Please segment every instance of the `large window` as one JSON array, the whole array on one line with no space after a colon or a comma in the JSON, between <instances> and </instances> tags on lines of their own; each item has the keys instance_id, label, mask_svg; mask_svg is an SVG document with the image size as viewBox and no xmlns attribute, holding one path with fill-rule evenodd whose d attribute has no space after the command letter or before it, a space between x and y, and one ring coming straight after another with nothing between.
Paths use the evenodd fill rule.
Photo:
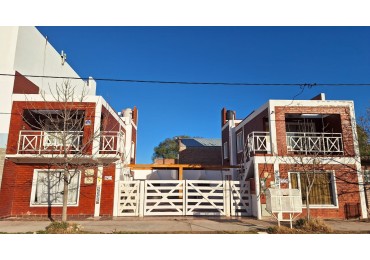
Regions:
<instances>
[{"instance_id":1,"label":"large window","mask_svg":"<svg viewBox=\"0 0 370 260\"><path fill-rule=\"evenodd\" d=\"M335 197L333 177L331 172L320 172L318 173L290 173L290 178L291 188L296 189L300 189L302 196L302 202L304 206L306 203L306 188L309 183L313 181L313 185L311 191L309 195L309 205L335 205Z\"/></svg>"},{"instance_id":2,"label":"large window","mask_svg":"<svg viewBox=\"0 0 370 260\"><path fill-rule=\"evenodd\" d=\"M237 135L237 151L238 153L243 151L243 132L239 132Z\"/></svg>"},{"instance_id":3,"label":"large window","mask_svg":"<svg viewBox=\"0 0 370 260\"><path fill-rule=\"evenodd\" d=\"M31 205L63 205L63 170L36 170L34 174L33 184L31 196ZM71 175L70 182L68 189L68 205L78 205L79 183L79 172L74 172L74 171L69 174Z\"/></svg>"}]
</instances>

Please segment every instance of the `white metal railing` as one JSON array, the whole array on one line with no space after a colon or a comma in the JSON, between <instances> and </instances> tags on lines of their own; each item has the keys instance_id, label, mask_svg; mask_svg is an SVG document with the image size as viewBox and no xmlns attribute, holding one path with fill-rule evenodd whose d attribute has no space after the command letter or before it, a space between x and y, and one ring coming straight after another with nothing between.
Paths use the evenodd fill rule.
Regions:
<instances>
[{"instance_id":1,"label":"white metal railing","mask_svg":"<svg viewBox=\"0 0 370 260\"><path fill-rule=\"evenodd\" d=\"M50 153L59 153L64 152L65 147L67 151L72 153L80 151L83 132L79 131L71 131L67 132L59 131L49 131L27 130L21 130L19 136L17 153L29 153L33 154ZM66 143L64 148L63 141Z\"/></svg>"},{"instance_id":2,"label":"white metal railing","mask_svg":"<svg viewBox=\"0 0 370 260\"><path fill-rule=\"evenodd\" d=\"M100 147L99 152L105 154L110 154L123 153L124 151L124 134L123 132L111 131L102 131L100 137Z\"/></svg>"},{"instance_id":3,"label":"white metal railing","mask_svg":"<svg viewBox=\"0 0 370 260\"><path fill-rule=\"evenodd\" d=\"M271 133L267 132L256 131L249 134L248 133L247 139L248 151L251 152L270 152L271 150L270 136L269 134Z\"/></svg>"},{"instance_id":4,"label":"white metal railing","mask_svg":"<svg viewBox=\"0 0 370 260\"><path fill-rule=\"evenodd\" d=\"M305 153L306 154L315 153L334 154L343 154L343 150L342 133L329 133L307 132L287 132L287 147L288 151L293 152Z\"/></svg>"}]
</instances>

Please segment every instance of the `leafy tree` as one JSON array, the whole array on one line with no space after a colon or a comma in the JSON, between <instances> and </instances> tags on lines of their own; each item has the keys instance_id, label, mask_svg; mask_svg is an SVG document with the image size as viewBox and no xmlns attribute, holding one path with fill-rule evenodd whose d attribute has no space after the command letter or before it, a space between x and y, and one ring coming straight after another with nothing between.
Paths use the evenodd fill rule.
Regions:
<instances>
[{"instance_id":1,"label":"leafy tree","mask_svg":"<svg viewBox=\"0 0 370 260\"><path fill-rule=\"evenodd\" d=\"M167 138L163 141L159 143L159 145L154 148L154 152L152 156L152 161L153 161L158 158L169 159L178 159L179 147L178 139L185 138L190 138L190 136L183 135L181 136L176 136L171 138Z\"/></svg>"},{"instance_id":2,"label":"leafy tree","mask_svg":"<svg viewBox=\"0 0 370 260\"><path fill-rule=\"evenodd\" d=\"M362 117L361 116L357 125L357 131L359 144L360 154L362 156L370 156L370 146L369 142L370 136L370 108L368 108L366 112L366 115Z\"/></svg>"}]
</instances>

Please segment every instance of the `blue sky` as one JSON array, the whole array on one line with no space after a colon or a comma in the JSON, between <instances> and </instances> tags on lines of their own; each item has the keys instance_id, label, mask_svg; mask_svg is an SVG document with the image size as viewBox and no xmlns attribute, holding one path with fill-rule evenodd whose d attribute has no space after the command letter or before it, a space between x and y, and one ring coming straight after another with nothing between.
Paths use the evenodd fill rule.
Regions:
<instances>
[{"instance_id":1,"label":"blue sky","mask_svg":"<svg viewBox=\"0 0 370 260\"><path fill-rule=\"evenodd\" d=\"M67 54L68 62L80 76L84 77L176 81L274 83L370 83L370 27L37 27L43 35L47 35L50 42L59 53L63 49ZM154 147L165 138L180 135L186 135L213 138L220 138L220 110L225 107L236 111L238 118L243 118L270 99L290 99L301 91L299 87L257 87L170 85L108 82L98 81L97 95L101 95L118 111L124 108L138 106L139 112L137 163L150 163ZM370 87L314 87L306 90L296 99L308 99L321 92L325 92L327 99L354 100L357 117L363 114L366 108L370 106Z\"/></svg>"}]
</instances>

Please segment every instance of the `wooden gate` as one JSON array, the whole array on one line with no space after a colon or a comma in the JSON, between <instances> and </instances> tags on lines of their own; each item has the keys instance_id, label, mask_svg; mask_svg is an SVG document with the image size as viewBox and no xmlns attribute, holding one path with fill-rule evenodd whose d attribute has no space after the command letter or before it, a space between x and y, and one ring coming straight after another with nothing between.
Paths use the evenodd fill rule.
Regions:
<instances>
[{"instance_id":1,"label":"wooden gate","mask_svg":"<svg viewBox=\"0 0 370 260\"><path fill-rule=\"evenodd\" d=\"M185 196L183 196L184 181L159 180L157 181L145 181L145 185L144 208L144 215L184 215Z\"/></svg>"},{"instance_id":2,"label":"wooden gate","mask_svg":"<svg viewBox=\"0 0 370 260\"><path fill-rule=\"evenodd\" d=\"M142 181L123 181L120 183L118 212L118 216L137 216L170 215L205 215L234 216L251 216L251 205L250 186L248 181L230 181L226 180L222 181L196 180L144 180Z\"/></svg>"},{"instance_id":3,"label":"wooden gate","mask_svg":"<svg viewBox=\"0 0 370 260\"><path fill-rule=\"evenodd\" d=\"M225 200L224 191L225 185L225 181L186 181L186 215L226 215L225 206L226 205Z\"/></svg>"},{"instance_id":4,"label":"wooden gate","mask_svg":"<svg viewBox=\"0 0 370 260\"><path fill-rule=\"evenodd\" d=\"M119 190L118 209L118 216L139 216L139 206L140 186L140 181L122 181L119 186Z\"/></svg>"},{"instance_id":5,"label":"wooden gate","mask_svg":"<svg viewBox=\"0 0 370 260\"><path fill-rule=\"evenodd\" d=\"M230 198L231 200L231 215L234 216L252 216L251 203L250 186L250 182L248 181L230 181L230 188L231 194Z\"/></svg>"}]
</instances>

